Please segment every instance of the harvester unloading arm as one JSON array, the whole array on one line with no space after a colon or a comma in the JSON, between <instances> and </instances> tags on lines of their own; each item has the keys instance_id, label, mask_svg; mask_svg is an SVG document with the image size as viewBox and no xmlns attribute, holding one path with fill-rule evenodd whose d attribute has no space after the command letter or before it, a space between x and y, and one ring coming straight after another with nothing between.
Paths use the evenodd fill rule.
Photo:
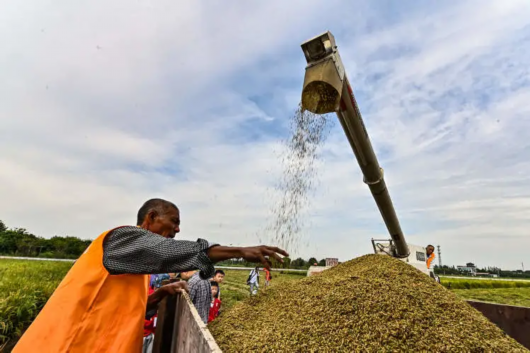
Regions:
<instances>
[{"instance_id":1,"label":"harvester unloading arm","mask_svg":"<svg viewBox=\"0 0 530 353\"><path fill-rule=\"evenodd\" d=\"M409 256L409 248L406 242L402 231L384 179L383 170L379 165L364 124L335 43L334 37L329 31L303 43L302 47L307 63L302 95L302 108L317 114L336 113L356 157L364 177L364 182L368 185L385 223L392 240L392 256L399 258L405 258Z\"/></svg>"}]
</instances>

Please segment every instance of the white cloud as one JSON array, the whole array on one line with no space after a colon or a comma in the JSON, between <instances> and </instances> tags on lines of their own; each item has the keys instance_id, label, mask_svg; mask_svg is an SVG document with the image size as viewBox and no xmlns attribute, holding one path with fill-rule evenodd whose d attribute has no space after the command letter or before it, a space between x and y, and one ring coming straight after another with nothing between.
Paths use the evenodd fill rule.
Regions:
<instances>
[{"instance_id":1,"label":"white cloud","mask_svg":"<svg viewBox=\"0 0 530 353\"><path fill-rule=\"evenodd\" d=\"M280 165L274 154L297 102L303 77L304 62L299 46L302 41L328 29L334 33L368 129L382 166L407 239L411 242L441 244L445 262L516 267L527 258L530 164L525 156L530 150L528 109L530 16L524 0L506 3L469 1L450 6L432 2L408 12L407 5L390 11L377 2L307 2L270 2L250 5L197 2L105 3L59 3L26 0L6 3L0 16L0 72L0 218L9 225L23 227L40 235L69 234L91 239L110 226L134 222L137 209L148 197L169 197L182 207L184 238L202 237L229 244L251 244L266 223L273 192L269 189L280 174ZM305 243L297 252L305 256L338 256L343 260L371 251L370 238L387 235L340 125L336 124L324 149L320 182L308 220ZM336 16L335 8L352 16Z\"/></svg>"}]
</instances>

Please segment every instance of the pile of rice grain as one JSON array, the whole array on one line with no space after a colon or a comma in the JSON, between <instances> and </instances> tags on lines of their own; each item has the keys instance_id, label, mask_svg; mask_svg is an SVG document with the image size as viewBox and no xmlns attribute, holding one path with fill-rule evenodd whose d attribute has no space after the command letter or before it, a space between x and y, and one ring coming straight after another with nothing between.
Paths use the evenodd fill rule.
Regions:
<instances>
[{"instance_id":1,"label":"pile of rice grain","mask_svg":"<svg viewBox=\"0 0 530 353\"><path fill-rule=\"evenodd\" d=\"M210 325L210 330L223 352L375 352L424 352L528 352L476 310L425 275L402 261L383 255L366 255L344 263L315 276L276 285L254 297L239 303L223 314Z\"/></svg>"}]
</instances>

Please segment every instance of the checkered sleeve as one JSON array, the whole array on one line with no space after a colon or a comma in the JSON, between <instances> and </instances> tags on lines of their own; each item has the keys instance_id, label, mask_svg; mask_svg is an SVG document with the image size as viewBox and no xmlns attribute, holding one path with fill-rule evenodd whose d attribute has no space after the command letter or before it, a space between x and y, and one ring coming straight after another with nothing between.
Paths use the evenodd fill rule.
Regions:
<instances>
[{"instance_id":1,"label":"checkered sleeve","mask_svg":"<svg viewBox=\"0 0 530 353\"><path fill-rule=\"evenodd\" d=\"M132 226L128 226L115 229L108 234L103 245L104 249L103 265L111 275L126 274L152 274L182 272L192 270L200 270L200 277L206 279L212 277L215 271L213 264L206 253L209 248L216 245L199 238L196 242L192 241L169 239L141 228Z\"/></svg>"}]
</instances>

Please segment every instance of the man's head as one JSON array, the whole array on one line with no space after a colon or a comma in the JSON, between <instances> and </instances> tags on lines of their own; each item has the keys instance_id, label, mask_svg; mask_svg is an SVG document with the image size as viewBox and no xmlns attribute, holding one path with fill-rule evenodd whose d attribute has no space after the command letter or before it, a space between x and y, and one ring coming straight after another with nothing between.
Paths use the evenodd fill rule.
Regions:
<instances>
[{"instance_id":1,"label":"man's head","mask_svg":"<svg viewBox=\"0 0 530 353\"><path fill-rule=\"evenodd\" d=\"M427 255L429 256L433 253L435 249L433 245L429 245L426 247Z\"/></svg>"},{"instance_id":2,"label":"man's head","mask_svg":"<svg viewBox=\"0 0 530 353\"><path fill-rule=\"evenodd\" d=\"M219 284L217 282L213 281L211 281L211 286L212 298L216 298L219 290Z\"/></svg>"},{"instance_id":3,"label":"man's head","mask_svg":"<svg viewBox=\"0 0 530 353\"><path fill-rule=\"evenodd\" d=\"M214 281L218 283L219 284L223 282L225 275L224 271L222 270L216 270L214 275L211 280L212 282Z\"/></svg>"},{"instance_id":4,"label":"man's head","mask_svg":"<svg viewBox=\"0 0 530 353\"><path fill-rule=\"evenodd\" d=\"M161 199L151 199L144 203L143 206L139 209L137 217L137 225L145 229L168 238L174 238L176 234L180 232L180 215L178 207L171 202Z\"/></svg>"},{"instance_id":5,"label":"man's head","mask_svg":"<svg viewBox=\"0 0 530 353\"><path fill-rule=\"evenodd\" d=\"M193 270L192 271L182 272L180 274L180 278L183 280L187 280L191 278L197 271Z\"/></svg>"}]
</instances>

